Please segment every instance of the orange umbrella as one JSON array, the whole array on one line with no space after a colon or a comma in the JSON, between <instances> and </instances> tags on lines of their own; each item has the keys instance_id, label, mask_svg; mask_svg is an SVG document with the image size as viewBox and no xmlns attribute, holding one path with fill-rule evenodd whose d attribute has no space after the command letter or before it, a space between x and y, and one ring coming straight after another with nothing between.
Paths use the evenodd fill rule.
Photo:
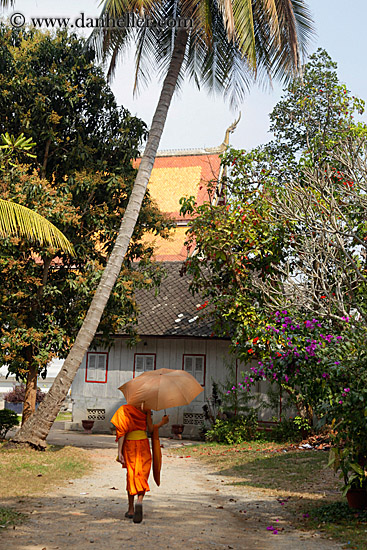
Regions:
<instances>
[{"instance_id":1,"label":"orange umbrella","mask_svg":"<svg viewBox=\"0 0 367 550\"><path fill-rule=\"evenodd\" d=\"M160 484L160 476L162 461L162 454L160 444L159 436L159 432L158 427L154 426L152 437L152 447L153 469L153 476L155 481L158 487Z\"/></svg>"},{"instance_id":2,"label":"orange umbrella","mask_svg":"<svg viewBox=\"0 0 367 550\"><path fill-rule=\"evenodd\" d=\"M188 404L198 395L204 390L201 386L191 374L186 371L162 368L144 373L122 385L119 389L123 392L128 404L134 405L139 407L143 404L145 409L160 410Z\"/></svg>"}]
</instances>

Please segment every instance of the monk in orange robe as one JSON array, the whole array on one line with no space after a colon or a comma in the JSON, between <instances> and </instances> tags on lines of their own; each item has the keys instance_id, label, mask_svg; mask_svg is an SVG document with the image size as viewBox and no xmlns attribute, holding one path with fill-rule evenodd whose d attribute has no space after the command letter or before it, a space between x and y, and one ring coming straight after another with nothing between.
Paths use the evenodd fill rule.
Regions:
<instances>
[{"instance_id":1,"label":"monk in orange robe","mask_svg":"<svg viewBox=\"0 0 367 550\"><path fill-rule=\"evenodd\" d=\"M123 405L116 412L111 420L116 428L116 441L118 441L118 460L127 471L127 488L129 508L124 517L133 518L134 523L141 523L143 515L143 509L142 504L145 493L150 490L148 480L152 460L149 442L146 431L152 432L154 427L152 422L151 411L138 408L132 405ZM169 418L165 415L159 423L155 425L158 428L168 423ZM137 494L137 502L134 508L134 498Z\"/></svg>"}]
</instances>

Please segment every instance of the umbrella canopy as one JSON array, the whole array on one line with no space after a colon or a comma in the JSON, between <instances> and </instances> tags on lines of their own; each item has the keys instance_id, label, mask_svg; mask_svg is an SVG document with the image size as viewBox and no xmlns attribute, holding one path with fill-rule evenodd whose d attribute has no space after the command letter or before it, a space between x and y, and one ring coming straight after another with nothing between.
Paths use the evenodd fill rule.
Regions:
<instances>
[{"instance_id":1,"label":"umbrella canopy","mask_svg":"<svg viewBox=\"0 0 367 550\"><path fill-rule=\"evenodd\" d=\"M203 389L193 376L186 371L163 368L151 371L147 371L119 387L129 404L139 407L142 403L146 409L160 410L173 407L189 404Z\"/></svg>"}]
</instances>

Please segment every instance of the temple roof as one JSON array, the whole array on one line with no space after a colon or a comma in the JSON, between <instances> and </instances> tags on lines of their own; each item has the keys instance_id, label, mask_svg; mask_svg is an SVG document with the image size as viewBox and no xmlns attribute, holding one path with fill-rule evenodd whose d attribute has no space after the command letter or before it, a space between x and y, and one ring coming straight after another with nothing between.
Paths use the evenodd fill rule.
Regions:
<instances>
[{"instance_id":1,"label":"temple roof","mask_svg":"<svg viewBox=\"0 0 367 550\"><path fill-rule=\"evenodd\" d=\"M223 199L221 186L217 185L221 179L221 162L220 155L229 147L229 136L235 129L241 117L241 113L238 118L226 130L222 144L216 147L206 148L160 151L157 153L148 186L151 197L157 204L159 209L175 221L179 226L172 230L171 237L168 241L152 234L145 234L142 241L148 244L155 243L154 260L159 261L183 261L188 257L184 244L186 237L186 227L192 216L188 215L184 217L180 216L180 198L194 196L197 204L199 206L210 200L216 202ZM214 199L209 197L207 190L208 182L214 182L217 193ZM141 159L137 159L135 165L139 166Z\"/></svg>"},{"instance_id":2,"label":"temple roof","mask_svg":"<svg viewBox=\"0 0 367 550\"><path fill-rule=\"evenodd\" d=\"M193 296L189 290L190 279L189 275L180 276L181 262L166 262L162 264L167 276L162 279L158 295L148 289L136 290L136 301L139 306L138 323L138 333L140 337L147 336L195 337L214 338L212 317L206 315L206 306L198 295Z\"/></svg>"},{"instance_id":3,"label":"temple roof","mask_svg":"<svg viewBox=\"0 0 367 550\"><path fill-rule=\"evenodd\" d=\"M172 230L170 239L166 240L148 233L144 235L143 242L150 243L155 242L156 250L154 255L155 261L183 261L187 256L184 245L186 228L191 216L182 217L179 213L180 207L180 199L185 196L194 196L197 204L201 205L210 199L207 192L207 184L212 181L218 182L220 171L221 160L219 156L220 152L215 153L199 152L195 151L194 155L191 151L179 151L172 154L158 153L154 165L148 187L151 197L162 211L181 225Z\"/></svg>"}]
</instances>

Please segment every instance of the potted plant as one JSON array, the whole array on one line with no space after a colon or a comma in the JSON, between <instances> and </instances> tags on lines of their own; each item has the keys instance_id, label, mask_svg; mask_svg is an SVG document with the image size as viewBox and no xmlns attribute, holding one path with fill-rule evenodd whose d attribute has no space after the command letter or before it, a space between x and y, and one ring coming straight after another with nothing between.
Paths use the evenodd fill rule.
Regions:
<instances>
[{"instance_id":1,"label":"potted plant","mask_svg":"<svg viewBox=\"0 0 367 550\"><path fill-rule=\"evenodd\" d=\"M350 508L357 509L367 509L367 473L366 466L367 458L358 453L354 453L352 447L351 449L346 442L344 448L338 447L332 448L330 452L329 466L333 467L335 472L340 471L340 478L344 480L344 484L342 487L342 495L346 497Z\"/></svg>"},{"instance_id":2,"label":"potted plant","mask_svg":"<svg viewBox=\"0 0 367 550\"><path fill-rule=\"evenodd\" d=\"M12 410L18 414L22 414L25 397L25 384L16 385L14 384L12 390L4 395L5 409ZM39 388L37 388L36 401L36 409L41 401L42 402L46 394Z\"/></svg>"},{"instance_id":3,"label":"potted plant","mask_svg":"<svg viewBox=\"0 0 367 550\"><path fill-rule=\"evenodd\" d=\"M84 419L80 422L82 422L82 425L86 433L92 433L92 429L94 425L94 420L86 419Z\"/></svg>"},{"instance_id":4,"label":"potted plant","mask_svg":"<svg viewBox=\"0 0 367 550\"><path fill-rule=\"evenodd\" d=\"M366 473L362 467L358 464L355 463L350 465L353 471L349 473L347 484L344 486L343 496L345 495L347 499L349 507L355 509L367 509L367 492Z\"/></svg>"}]
</instances>

